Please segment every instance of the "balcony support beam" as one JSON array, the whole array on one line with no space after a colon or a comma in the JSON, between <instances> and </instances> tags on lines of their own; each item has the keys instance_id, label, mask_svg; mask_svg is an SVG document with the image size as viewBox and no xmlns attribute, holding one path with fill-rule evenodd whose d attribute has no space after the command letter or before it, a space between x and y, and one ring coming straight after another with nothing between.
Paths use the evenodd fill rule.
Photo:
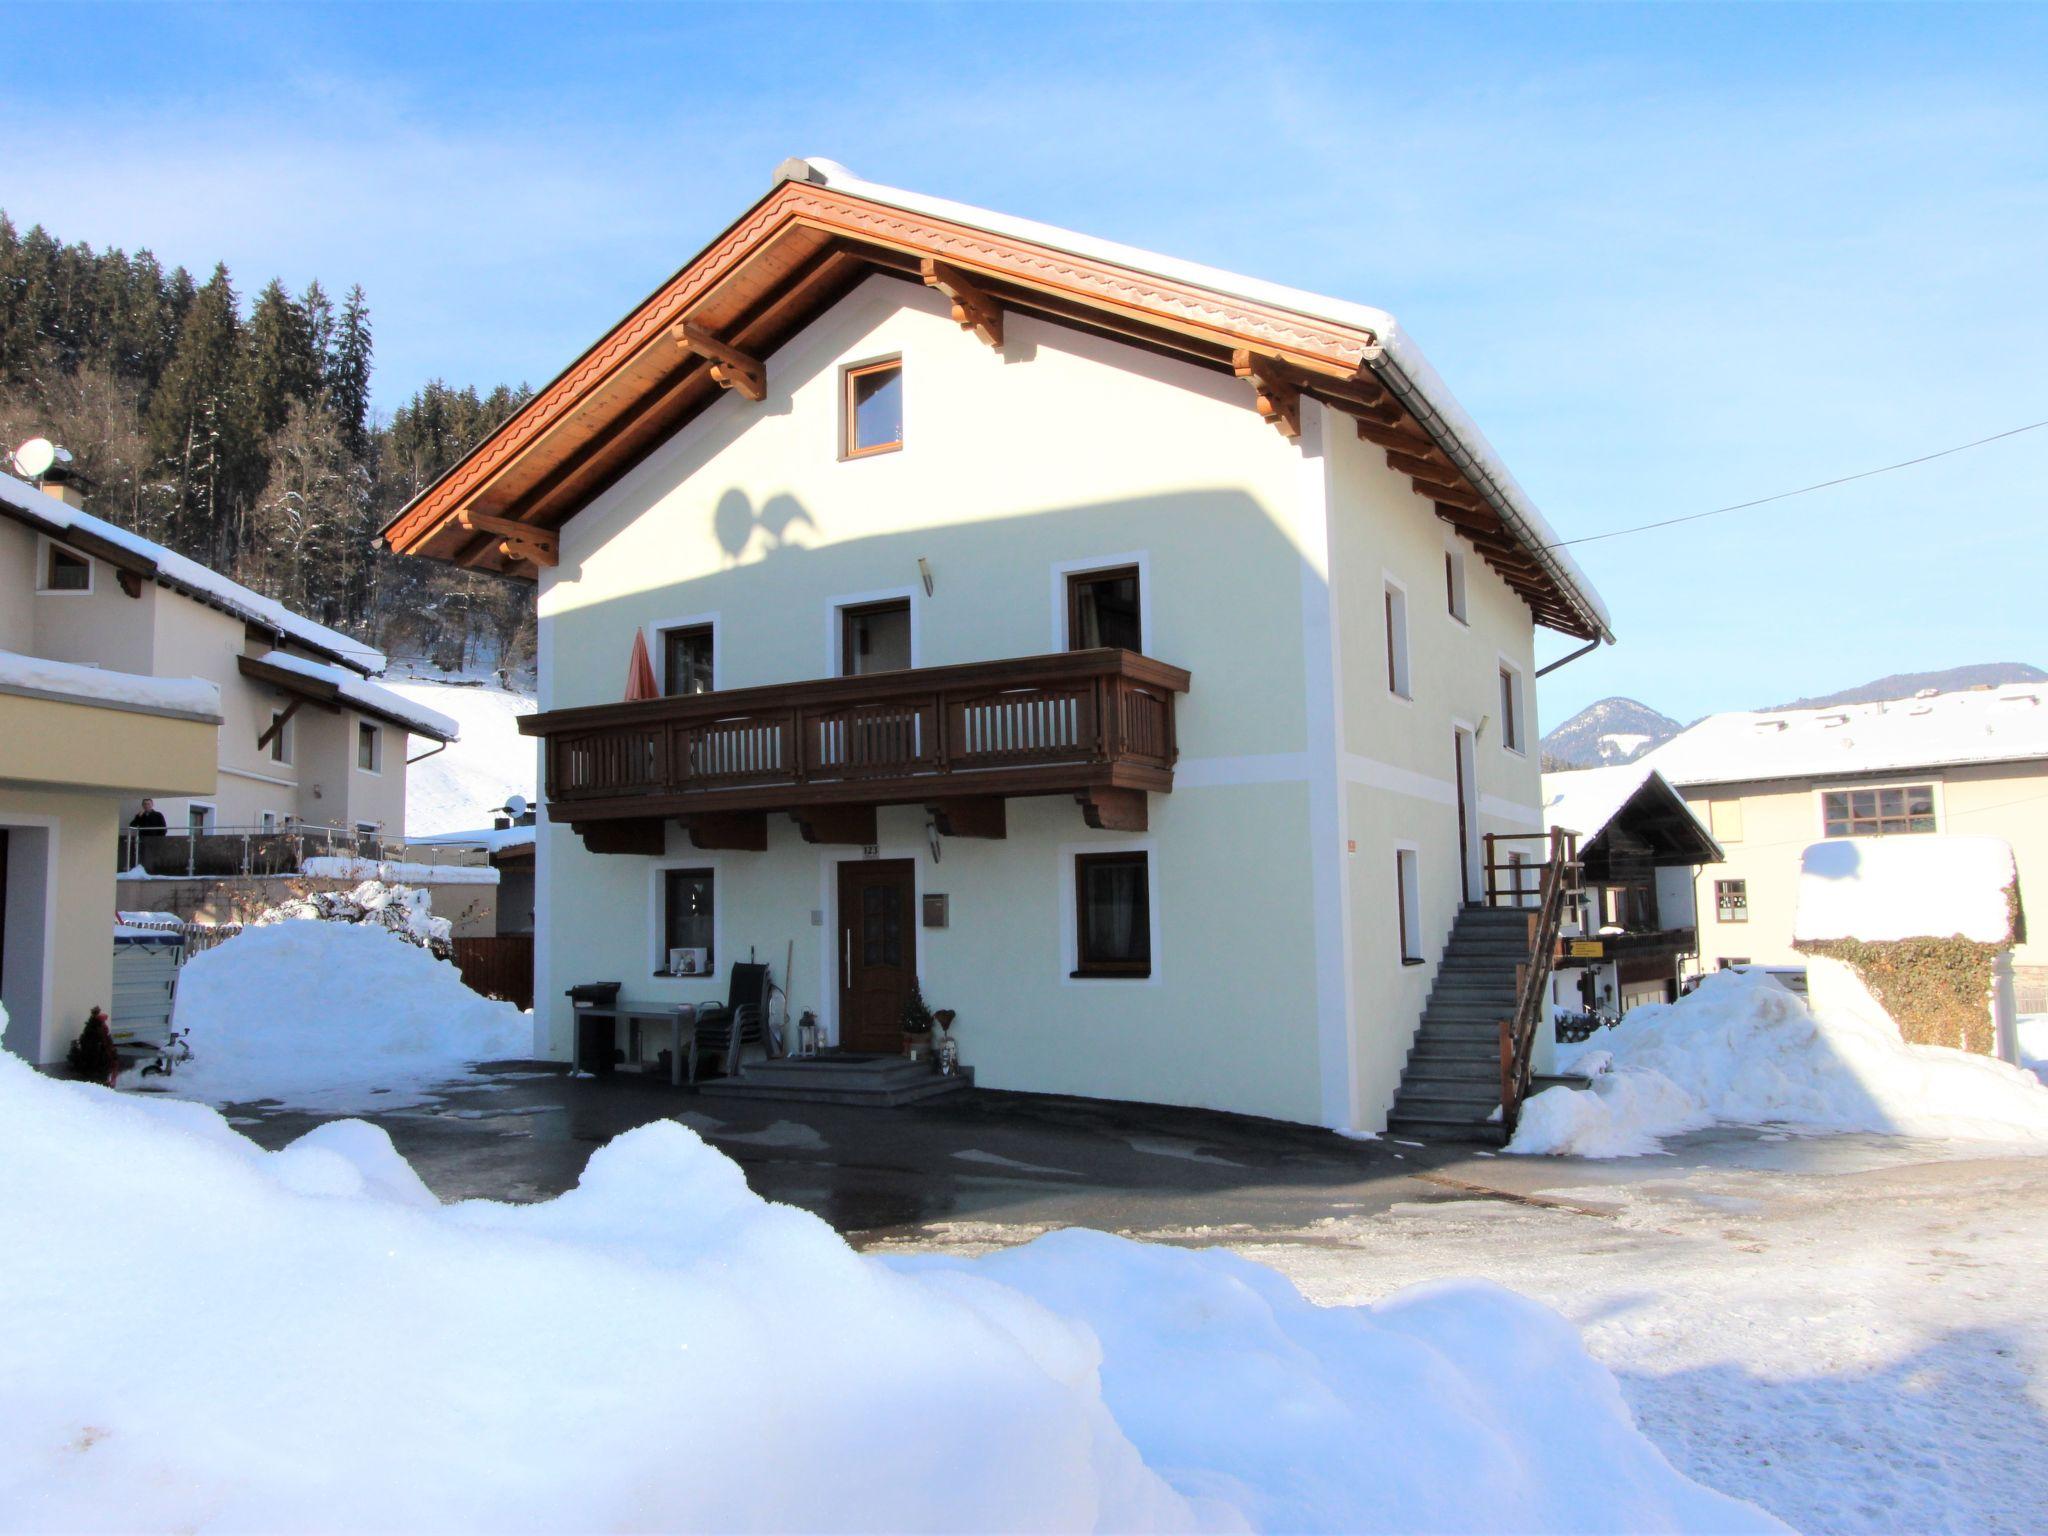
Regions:
<instances>
[{"instance_id":1,"label":"balcony support beam","mask_svg":"<svg viewBox=\"0 0 2048 1536\"><path fill-rule=\"evenodd\" d=\"M1088 826L1093 829L1132 832L1148 831L1148 799L1145 791L1110 788L1096 788L1076 797Z\"/></svg>"},{"instance_id":2,"label":"balcony support beam","mask_svg":"<svg viewBox=\"0 0 2048 1536\"><path fill-rule=\"evenodd\" d=\"M603 820L572 824L572 828L582 839L588 851L595 854L612 854L658 856L666 851L666 823L659 817Z\"/></svg>"},{"instance_id":3,"label":"balcony support beam","mask_svg":"<svg viewBox=\"0 0 2048 1536\"><path fill-rule=\"evenodd\" d=\"M765 852L768 846L767 817L765 812L724 812L681 817L678 821L687 833L692 847L704 851L736 851Z\"/></svg>"},{"instance_id":4,"label":"balcony support beam","mask_svg":"<svg viewBox=\"0 0 2048 1536\"><path fill-rule=\"evenodd\" d=\"M788 813L798 826L806 843L817 844L868 846L879 842L876 808L873 804L838 803L806 806Z\"/></svg>"},{"instance_id":5,"label":"balcony support beam","mask_svg":"<svg viewBox=\"0 0 2048 1536\"><path fill-rule=\"evenodd\" d=\"M1002 797L972 797L940 800L928 803L926 808L940 834L944 836L999 840L1007 837L1006 802Z\"/></svg>"}]
</instances>

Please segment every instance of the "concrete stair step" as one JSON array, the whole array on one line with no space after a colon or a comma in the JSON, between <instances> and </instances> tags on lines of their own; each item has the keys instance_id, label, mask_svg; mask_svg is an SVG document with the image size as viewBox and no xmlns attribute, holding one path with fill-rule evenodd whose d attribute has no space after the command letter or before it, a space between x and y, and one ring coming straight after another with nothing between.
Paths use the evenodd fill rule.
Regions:
<instances>
[{"instance_id":1,"label":"concrete stair step","mask_svg":"<svg viewBox=\"0 0 2048 1536\"><path fill-rule=\"evenodd\" d=\"M1505 1139L1499 1124L1487 1121L1445 1120L1426 1116L1396 1113L1389 1116L1388 1128L1389 1134L1426 1142L1471 1143L1493 1146L1503 1145Z\"/></svg>"},{"instance_id":2,"label":"concrete stair step","mask_svg":"<svg viewBox=\"0 0 2048 1536\"><path fill-rule=\"evenodd\" d=\"M714 1079L699 1085L699 1093L705 1097L894 1107L962 1091L973 1086L973 1069L964 1066L952 1077L939 1074L934 1064L890 1056L860 1058L830 1057L747 1064L737 1077Z\"/></svg>"}]
</instances>

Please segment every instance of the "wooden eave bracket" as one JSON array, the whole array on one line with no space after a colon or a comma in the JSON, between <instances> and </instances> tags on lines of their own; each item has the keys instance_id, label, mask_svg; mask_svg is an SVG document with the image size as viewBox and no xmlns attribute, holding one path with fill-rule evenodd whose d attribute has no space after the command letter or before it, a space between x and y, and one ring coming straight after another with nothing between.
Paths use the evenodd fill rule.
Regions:
<instances>
[{"instance_id":1,"label":"wooden eave bracket","mask_svg":"<svg viewBox=\"0 0 2048 1536\"><path fill-rule=\"evenodd\" d=\"M710 361L710 376L724 389L737 391L747 399L758 402L766 398L765 367L761 361L727 344L693 321L684 320L672 329L671 335L686 349Z\"/></svg>"},{"instance_id":2,"label":"wooden eave bracket","mask_svg":"<svg viewBox=\"0 0 2048 1536\"><path fill-rule=\"evenodd\" d=\"M529 561L537 567L555 567L559 560L558 536L553 532L529 524L463 509L457 513L457 522L466 531L500 535L499 553L510 561Z\"/></svg>"},{"instance_id":3,"label":"wooden eave bracket","mask_svg":"<svg viewBox=\"0 0 2048 1536\"><path fill-rule=\"evenodd\" d=\"M1004 337L1004 313L999 303L984 289L960 270L935 258L925 256L919 264L924 284L936 290L952 302L951 318L992 348L1001 349Z\"/></svg>"},{"instance_id":4,"label":"wooden eave bracket","mask_svg":"<svg viewBox=\"0 0 2048 1536\"><path fill-rule=\"evenodd\" d=\"M294 697L287 704L284 710L280 712L270 725L257 739L256 748L259 753L267 749L296 713L303 702L302 698Z\"/></svg>"},{"instance_id":5,"label":"wooden eave bracket","mask_svg":"<svg viewBox=\"0 0 2048 1536\"><path fill-rule=\"evenodd\" d=\"M1255 405L1260 415L1288 438L1295 439L1300 435L1300 386L1276 359L1239 348L1233 354L1233 369L1237 376L1249 380L1255 388Z\"/></svg>"}]
</instances>

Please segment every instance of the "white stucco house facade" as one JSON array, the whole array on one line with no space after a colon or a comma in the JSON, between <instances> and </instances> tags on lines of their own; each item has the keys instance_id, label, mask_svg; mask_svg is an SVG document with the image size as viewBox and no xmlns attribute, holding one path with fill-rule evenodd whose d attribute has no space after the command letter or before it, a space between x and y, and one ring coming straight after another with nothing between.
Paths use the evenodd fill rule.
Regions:
<instances>
[{"instance_id":1,"label":"white stucco house facade","mask_svg":"<svg viewBox=\"0 0 2048 1536\"><path fill-rule=\"evenodd\" d=\"M857 180L829 162L791 161L755 207L392 522L392 546L537 580L543 805L536 844L537 1030L544 1053L570 1053L570 985L609 980L648 1002L723 999L731 963L754 958L848 1052L895 1049L895 1013L913 976L930 1006L956 1009L961 1054L985 1087L1198 1106L1351 1130L1384 1128L1454 919L1485 890L1486 834L1534 839L1542 830L1534 705L1538 624L1596 643L1610 637L1606 610L1466 415L1387 315ZM625 702L635 641L645 641L660 697Z\"/></svg>"}]
</instances>

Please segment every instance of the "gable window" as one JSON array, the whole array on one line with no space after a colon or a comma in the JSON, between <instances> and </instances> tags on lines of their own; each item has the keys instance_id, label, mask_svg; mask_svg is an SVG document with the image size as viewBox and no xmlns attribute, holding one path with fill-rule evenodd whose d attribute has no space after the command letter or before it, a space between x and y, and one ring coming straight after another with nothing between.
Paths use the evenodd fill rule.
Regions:
<instances>
[{"instance_id":1,"label":"gable window","mask_svg":"<svg viewBox=\"0 0 2048 1536\"><path fill-rule=\"evenodd\" d=\"M1081 650L1108 647L1143 653L1140 599L1140 573L1136 565L1068 575L1068 650Z\"/></svg>"},{"instance_id":2,"label":"gable window","mask_svg":"<svg viewBox=\"0 0 2048 1536\"><path fill-rule=\"evenodd\" d=\"M902 364L899 358L844 369L842 457L853 458L900 449L903 443L902 388Z\"/></svg>"},{"instance_id":3,"label":"gable window","mask_svg":"<svg viewBox=\"0 0 2048 1536\"><path fill-rule=\"evenodd\" d=\"M1883 788L1826 791L1822 795L1825 836L1832 838L1927 833L1936 832L1933 785L1924 784Z\"/></svg>"},{"instance_id":4,"label":"gable window","mask_svg":"<svg viewBox=\"0 0 2048 1536\"><path fill-rule=\"evenodd\" d=\"M911 608L908 598L842 608L841 651L841 675L851 676L906 669L911 666Z\"/></svg>"},{"instance_id":5,"label":"gable window","mask_svg":"<svg viewBox=\"0 0 2048 1536\"><path fill-rule=\"evenodd\" d=\"M1143 851L1078 854L1074 860L1076 884L1076 977L1145 978L1152 974L1149 897L1149 855Z\"/></svg>"},{"instance_id":6,"label":"gable window","mask_svg":"<svg viewBox=\"0 0 2048 1536\"><path fill-rule=\"evenodd\" d=\"M662 928L664 942L658 974L679 975L714 975L717 961L713 951L714 871L708 868L674 868L663 871L662 902Z\"/></svg>"},{"instance_id":7,"label":"gable window","mask_svg":"<svg viewBox=\"0 0 2048 1536\"><path fill-rule=\"evenodd\" d=\"M92 567L89 559L53 542L46 545L46 554L40 590L49 593L90 593L92 589Z\"/></svg>"},{"instance_id":8,"label":"gable window","mask_svg":"<svg viewBox=\"0 0 2048 1536\"><path fill-rule=\"evenodd\" d=\"M357 766L360 770L375 774L381 772L381 730L376 726L367 722L358 722L357 741Z\"/></svg>"},{"instance_id":9,"label":"gable window","mask_svg":"<svg viewBox=\"0 0 2048 1536\"><path fill-rule=\"evenodd\" d=\"M1462 551L1457 549L1447 549L1445 553L1445 566L1447 610L1451 617L1462 623L1467 622L1467 593L1465 557Z\"/></svg>"},{"instance_id":10,"label":"gable window","mask_svg":"<svg viewBox=\"0 0 2048 1536\"><path fill-rule=\"evenodd\" d=\"M1405 589L1390 581L1384 588L1384 610L1387 662L1387 681L1390 692L1402 698L1412 698Z\"/></svg>"},{"instance_id":11,"label":"gable window","mask_svg":"<svg viewBox=\"0 0 2048 1536\"><path fill-rule=\"evenodd\" d=\"M1748 915L1747 907L1746 880L1742 879L1715 880L1714 885L1717 920L1723 923L1746 923Z\"/></svg>"},{"instance_id":12,"label":"gable window","mask_svg":"<svg viewBox=\"0 0 2048 1536\"><path fill-rule=\"evenodd\" d=\"M1502 743L1506 749L1519 753L1524 751L1524 714L1520 673L1516 669L1503 663L1499 669L1502 718Z\"/></svg>"},{"instance_id":13,"label":"gable window","mask_svg":"<svg viewBox=\"0 0 2048 1536\"><path fill-rule=\"evenodd\" d=\"M1421 929L1418 878L1418 852L1412 849L1398 849L1395 856L1395 870L1397 919L1401 959L1406 966L1425 963L1420 946Z\"/></svg>"},{"instance_id":14,"label":"gable window","mask_svg":"<svg viewBox=\"0 0 2048 1536\"><path fill-rule=\"evenodd\" d=\"M710 623L668 629L661 631L661 647L663 662L663 692L670 696L710 693L714 687L714 629Z\"/></svg>"},{"instance_id":15,"label":"gable window","mask_svg":"<svg viewBox=\"0 0 2048 1536\"><path fill-rule=\"evenodd\" d=\"M269 756L275 762L288 765L291 761L291 749L290 736L292 729L291 720L285 711L273 710L270 715Z\"/></svg>"}]
</instances>

